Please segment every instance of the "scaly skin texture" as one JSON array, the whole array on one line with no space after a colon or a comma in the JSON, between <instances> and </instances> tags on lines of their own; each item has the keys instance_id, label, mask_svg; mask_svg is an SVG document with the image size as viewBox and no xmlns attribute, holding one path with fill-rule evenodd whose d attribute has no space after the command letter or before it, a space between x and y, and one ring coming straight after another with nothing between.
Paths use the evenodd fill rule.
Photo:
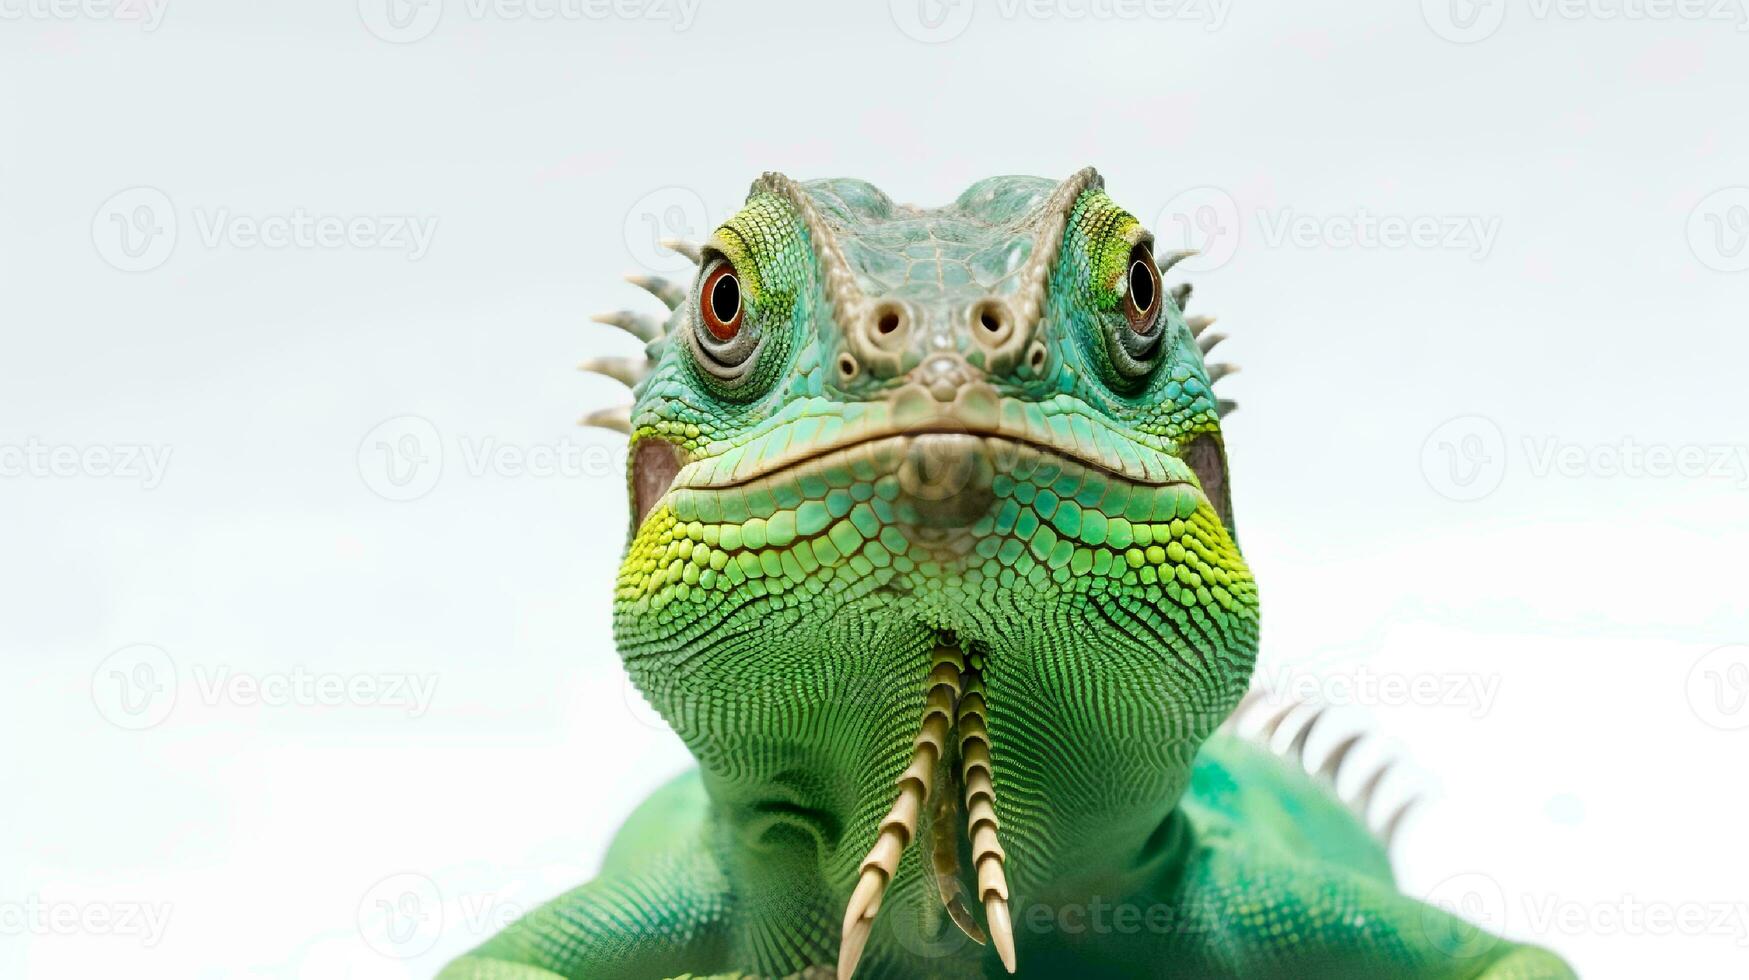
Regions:
<instances>
[{"instance_id":1,"label":"scaly skin texture","mask_svg":"<svg viewBox=\"0 0 1749 980\"><path fill-rule=\"evenodd\" d=\"M1258 643L1258 598L1228 514L1219 410L1191 324L1160 285L1148 234L1087 171L1062 184L1016 176L980 181L946 209L901 208L865 182L765 179L705 247L700 278L653 339L631 417L633 528L615 592L615 639L631 676L700 762L632 815L595 880L535 911L444 972L444 978L775 976L932 977L1004 976L1003 951L967 937L1010 932L1019 976L1555 978L1573 975L1555 956L1495 939L1396 892L1385 852L1325 784L1218 728L1247 689ZM739 325L713 334L705 279L726 262L739 288ZM860 881L876 894L866 946L846 941ZM975 777L978 736L988 743L982 812ZM946 904L959 895L966 931L952 923ZM883 828L901 845L880 859ZM944 696L946 720L926 720Z\"/></svg>"}]
</instances>

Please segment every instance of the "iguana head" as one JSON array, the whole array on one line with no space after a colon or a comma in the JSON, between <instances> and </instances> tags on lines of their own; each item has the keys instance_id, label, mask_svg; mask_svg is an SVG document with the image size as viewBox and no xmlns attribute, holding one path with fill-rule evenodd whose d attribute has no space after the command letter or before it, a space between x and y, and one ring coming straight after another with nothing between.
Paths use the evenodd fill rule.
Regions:
<instances>
[{"instance_id":1,"label":"iguana head","mask_svg":"<svg viewBox=\"0 0 1749 980\"><path fill-rule=\"evenodd\" d=\"M777 881L798 911L850 900L841 970L862 952L850 934L884 902L897 930L942 913L935 886L970 935L981 928L952 903L956 886L984 903L993 934L1012 894L1043 900L1076 888L1088 856L1125 848L1145 862L1187 781L1194 750L1242 696L1253 664L1259 623L1253 582L1233 537L1218 406L1193 322L1162 283L1151 236L1086 170L1059 184L1026 176L984 179L943 209L903 207L861 180L798 182L768 174L700 250L698 274L650 340L630 416L633 531L616 587L615 637L634 680L697 756L745 878Z\"/></svg>"}]
</instances>

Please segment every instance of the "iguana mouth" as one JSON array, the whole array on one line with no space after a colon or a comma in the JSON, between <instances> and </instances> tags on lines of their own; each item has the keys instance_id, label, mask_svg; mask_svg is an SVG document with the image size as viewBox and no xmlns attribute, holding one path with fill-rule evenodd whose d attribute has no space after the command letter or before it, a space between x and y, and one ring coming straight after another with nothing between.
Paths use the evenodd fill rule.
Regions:
<instances>
[{"instance_id":1,"label":"iguana mouth","mask_svg":"<svg viewBox=\"0 0 1749 980\"><path fill-rule=\"evenodd\" d=\"M1004 853L999 843L990 739L980 657L975 654L968 660L957 644L945 639L933 651L924 715L911 762L898 778L898 799L880 823L876 842L862 862L859 880L847 906L837 967L838 980L850 979L868 941L885 892L897 872L903 853L917 838L921 812L931 804L931 866L939 894L951 920L978 944L993 943L1007 971L1015 972L1016 958ZM982 928L965 904L958 857L962 833L969 842L978 898L986 915Z\"/></svg>"},{"instance_id":2,"label":"iguana mouth","mask_svg":"<svg viewBox=\"0 0 1749 980\"><path fill-rule=\"evenodd\" d=\"M703 484L680 473L679 486L697 489L731 489L747 486L795 470L865 450L876 456L902 450L910 441L943 441L976 448L990 457L1000 468L1013 469L1044 457L1070 463L1112 479L1143 486L1172 486L1190 482L1168 471L1164 464L1150 465L1138 459L1129 463L1112 451L1099 452L1076 443L1069 445L997 429L975 428L949 422L873 432L779 459L770 465L744 471L739 467L726 479L713 479Z\"/></svg>"}]
</instances>

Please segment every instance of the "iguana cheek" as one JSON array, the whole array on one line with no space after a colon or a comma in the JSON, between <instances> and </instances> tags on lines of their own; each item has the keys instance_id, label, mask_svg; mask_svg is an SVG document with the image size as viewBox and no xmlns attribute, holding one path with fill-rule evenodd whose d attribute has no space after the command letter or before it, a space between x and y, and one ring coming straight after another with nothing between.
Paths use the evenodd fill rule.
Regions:
<instances>
[{"instance_id":1,"label":"iguana cheek","mask_svg":"<svg viewBox=\"0 0 1749 980\"><path fill-rule=\"evenodd\" d=\"M638 441L633 453L631 464L631 482L635 511L634 518L635 524L641 524L655 506L667 492L683 464L679 448L661 438L647 437Z\"/></svg>"}]
</instances>

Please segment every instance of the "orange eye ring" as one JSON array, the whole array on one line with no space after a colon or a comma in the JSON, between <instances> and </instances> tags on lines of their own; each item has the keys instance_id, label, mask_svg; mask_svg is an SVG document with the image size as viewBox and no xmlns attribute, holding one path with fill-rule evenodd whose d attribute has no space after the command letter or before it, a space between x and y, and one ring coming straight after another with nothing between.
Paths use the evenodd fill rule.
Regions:
<instances>
[{"instance_id":1,"label":"orange eye ring","mask_svg":"<svg viewBox=\"0 0 1749 980\"><path fill-rule=\"evenodd\" d=\"M698 306L702 322L708 332L719 341L733 340L740 331L744 317L744 303L739 281L731 264L723 260L713 267L702 280L698 300Z\"/></svg>"},{"instance_id":2,"label":"orange eye ring","mask_svg":"<svg viewBox=\"0 0 1749 980\"><path fill-rule=\"evenodd\" d=\"M1131 329L1138 334L1148 334L1156 319L1162 290L1159 272L1145 244L1138 244L1131 251L1126 272L1126 284L1124 310Z\"/></svg>"}]
</instances>

